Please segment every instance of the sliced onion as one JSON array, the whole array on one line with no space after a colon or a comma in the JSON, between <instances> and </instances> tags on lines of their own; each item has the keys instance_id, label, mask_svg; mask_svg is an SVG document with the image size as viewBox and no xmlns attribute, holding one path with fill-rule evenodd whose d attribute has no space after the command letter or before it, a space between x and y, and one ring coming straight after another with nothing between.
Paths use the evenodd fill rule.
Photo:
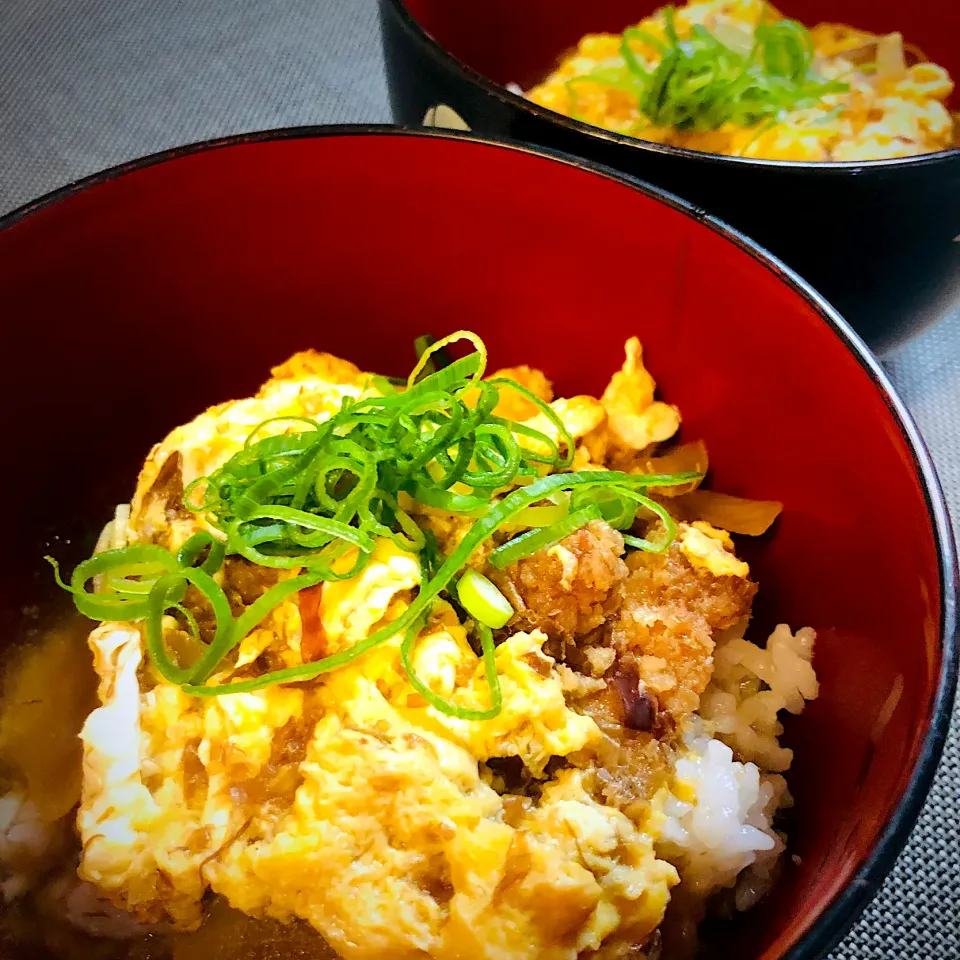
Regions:
<instances>
[{"instance_id":1,"label":"sliced onion","mask_svg":"<svg viewBox=\"0 0 960 960\"><path fill-rule=\"evenodd\" d=\"M842 58L860 68L871 66L875 69L872 76L876 80L897 80L906 75L906 58L902 35L897 32L886 35L871 37L861 44L838 52Z\"/></svg>"},{"instance_id":2,"label":"sliced onion","mask_svg":"<svg viewBox=\"0 0 960 960\"><path fill-rule=\"evenodd\" d=\"M878 38L876 57L876 80L898 80L906 75L906 67L902 35L895 32Z\"/></svg>"},{"instance_id":3,"label":"sliced onion","mask_svg":"<svg viewBox=\"0 0 960 960\"><path fill-rule=\"evenodd\" d=\"M839 51L838 55L853 65L860 67L870 64L875 64L877 56L877 49L879 38L870 38L868 41L858 46Z\"/></svg>"},{"instance_id":4,"label":"sliced onion","mask_svg":"<svg viewBox=\"0 0 960 960\"><path fill-rule=\"evenodd\" d=\"M640 470L630 471L652 474L686 473L690 472L701 474L700 478L682 486L652 488L651 492L660 497L675 498L695 490L699 487L709 466L708 451L703 441L698 440L676 446L661 456L648 458L642 462Z\"/></svg>"},{"instance_id":5,"label":"sliced onion","mask_svg":"<svg viewBox=\"0 0 960 960\"><path fill-rule=\"evenodd\" d=\"M688 521L702 520L716 527L733 533L752 536L759 536L767 532L782 511L783 506L780 502L749 499L706 490L696 490L676 498L672 503L681 518Z\"/></svg>"}]
</instances>

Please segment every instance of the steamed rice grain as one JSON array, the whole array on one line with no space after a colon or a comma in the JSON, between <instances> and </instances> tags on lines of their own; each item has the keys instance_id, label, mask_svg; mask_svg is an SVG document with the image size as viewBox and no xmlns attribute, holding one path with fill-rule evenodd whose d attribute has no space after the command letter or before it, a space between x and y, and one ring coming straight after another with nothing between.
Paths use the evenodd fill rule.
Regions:
<instances>
[{"instance_id":1,"label":"steamed rice grain","mask_svg":"<svg viewBox=\"0 0 960 960\"><path fill-rule=\"evenodd\" d=\"M779 744L781 711L797 714L819 693L812 662L815 632L807 627L793 633L787 625L778 625L763 648L743 639L744 623L717 641L713 679L702 697L698 718L693 719L686 737L687 753L676 762L673 786L662 802L663 824L656 850L677 868L682 882L673 897L673 923L677 930L693 931L708 910L708 900L727 890L726 905L740 911L752 908L777 880L787 837L775 828L777 813L793 804L782 773L792 764L793 752ZM691 936L684 934L679 939L692 943Z\"/></svg>"}]
</instances>

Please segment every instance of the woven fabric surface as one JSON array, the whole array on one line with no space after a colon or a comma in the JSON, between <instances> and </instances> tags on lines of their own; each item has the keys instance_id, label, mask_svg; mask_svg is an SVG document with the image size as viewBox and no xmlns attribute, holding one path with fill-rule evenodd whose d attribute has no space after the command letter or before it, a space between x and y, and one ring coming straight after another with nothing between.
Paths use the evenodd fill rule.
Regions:
<instances>
[{"instance_id":1,"label":"woven fabric surface","mask_svg":"<svg viewBox=\"0 0 960 960\"><path fill-rule=\"evenodd\" d=\"M182 143L256 129L303 124L390 121L373 0L0 0L0 214L70 181L118 163ZM957 712L937 782L907 848L873 904L833 956L839 960L960 960L960 716ZM899 351L886 365L915 416L937 463L955 521L960 520L960 308L944 321Z\"/></svg>"}]
</instances>

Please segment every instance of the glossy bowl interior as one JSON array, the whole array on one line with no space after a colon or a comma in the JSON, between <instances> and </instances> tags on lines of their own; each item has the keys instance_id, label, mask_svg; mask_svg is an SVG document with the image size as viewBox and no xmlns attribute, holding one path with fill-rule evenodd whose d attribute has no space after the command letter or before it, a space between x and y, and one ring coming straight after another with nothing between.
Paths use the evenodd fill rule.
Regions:
<instances>
[{"instance_id":1,"label":"glossy bowl interior","mask_svg":"<svg viewBox=\"0 0 960 960\"><path fill-rule=\"evenodd\" d=\"M526 90L545 78L565 52L575 46L583 34L601 32L619 32L666 4L660 0L543 0L469 0L454 4L441 0L402 0L412 16L448 51L477 72L499 84L516 83ZM785 15L811 26L820 22L839 22L877 33L901 32L905 40L921 48L929 58L947 68L954 77L960 77L960 5L939 0L917 0L908 4L898 0L780 0L775 6Z\"/></svg>"},{"instance_id":2,"label":"glossy bowl interior","mask_svg":"<svg viewBox=\"0 0 960 960\"><path fill-rule=\"evenodd\" d=\"M955 667L953 641L954 567L947 521L929 460L880 370L825 307L753 247L672 202L571 162L466 138L336 129L255 136L181 152L96 178L0 223L0 281L4 314L0 417L9 467L0 472L0 497L9 507L0 566L0 630L15 639L20 614L50 575L39 557L53 536L61 556L83 557L113 504L129 496L137 468L153 442L206 405L253 392L273 364L310 345L391 375L409 370L414 336L471 327L485 337L495 366L527 362L546 369L561 394L601 391L630 335L640 335L663 394L683 410L683 435L709 443L714 487L734 494L783 500L787 508L774 535L743 545L761 585L755 627L758 636L779 621L816 627L821 696L787 731L797 755L790 783L797 800L790 845L800 859L748 923L732 924L717 955L754 958L816 957L843 932L888 870L919 809L942 743ZM610 244L570 242L604 232L612 208L631 227Z\"/></svg>"},{"instance_id":3,"label":"glossy bowl interior","mask_svg":"<svg viewBox=\"0 0 960 960\"><path fill-rule=\"evenodd\" d=\"M960 246L953 241L960 232L960 149L920 157L863 163L806 163L727 157L661 145L605 131L550 111L507 91L505 84L518 82L525 90L544 78L586 32L619 31L663 5L664 0L443 0L379 0L388 81L394 118L403 125L419 125L438 103L452 107L476 133L540 145L590 159L674 192L745 232L794 268L834 303L875 350L886 351L960 306ZM898 31L960 79L960 4L938 0L781 0L782 12L805 22L839 21L877 32Z\"/></svg>"}]
</instances>

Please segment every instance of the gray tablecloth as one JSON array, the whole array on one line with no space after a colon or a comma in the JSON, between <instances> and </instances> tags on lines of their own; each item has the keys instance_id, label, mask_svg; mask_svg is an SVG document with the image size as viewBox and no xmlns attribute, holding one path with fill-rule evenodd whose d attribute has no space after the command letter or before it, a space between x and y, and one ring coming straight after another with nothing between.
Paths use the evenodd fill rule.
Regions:
<instances>
[{"instance_id":1,"label":"gray tablecloth","mask_svg":"<svg viewBox=\"0 0 960 960\"><path fill-rule=\"evenodd\" d=\"M373 0L0 0L0 214L66 182L113 164L185 142L261 128L303 124L389 120ZM960 960L960 717L957 713L939 777L909 846L875 902L835 955L836 960ZM890 372L917 419L936 460L955 520L960 520L960 314L956 313L888 361Z\"/></svg>"}]
</instances>

